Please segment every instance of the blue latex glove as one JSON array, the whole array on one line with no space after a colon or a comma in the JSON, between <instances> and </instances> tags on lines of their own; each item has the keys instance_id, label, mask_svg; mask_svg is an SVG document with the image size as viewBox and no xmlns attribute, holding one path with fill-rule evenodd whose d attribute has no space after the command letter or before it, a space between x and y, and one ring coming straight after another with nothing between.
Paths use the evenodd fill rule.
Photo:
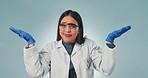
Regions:
<instances>
[{"instance_id":1,"label":"blue latex glove","mask_svg":"<svg viewBox=\"0 0 148 78\"><path fill-rule=\"evenodd\" d=\"M19 37L23 38L24 39L29 43L27 44L34 44L35 42L35 41L31 35L22 30L17 29L13 27L8 28L15 33L19 35Z\"/></svg>"},{"instance_id":2,"label":"blue latex glove","mask_svg":"<svg viewBox=\"0 0 148 78\"><path fill-rule=\"evenodd\" d=\"M116 30L109 34L107 38L106 39L107 43L108 42L114 43L114 39L121 36L122 34L131 29L131 26L127 26L125 27L124 27L118 30Z\"/></svg>"}]
</instances>

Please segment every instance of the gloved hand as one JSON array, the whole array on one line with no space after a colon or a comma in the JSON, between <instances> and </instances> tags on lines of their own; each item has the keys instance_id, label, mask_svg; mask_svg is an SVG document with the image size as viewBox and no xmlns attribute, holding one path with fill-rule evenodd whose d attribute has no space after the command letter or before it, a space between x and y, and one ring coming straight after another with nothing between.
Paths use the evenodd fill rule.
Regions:
<instances>
[{"instance_id":1,"label":"gloved hand","mask_svg":"<svg viewBox=\"0 0 148 78\"><path fill-rule=\"evenodd\" d=\"M131 26L127 26L125 27L124 27L118 30L116 30L109 34L107 38L106 39L107 43L108 42L114 43L114 39L121 36L122 34L131 29Z\"/></svg>"},{"instance_id":2,"label":"gloved hand","mask_svg":"<svg viewBox=\"0 0 148 78\"><path fill-rule=\"evenodd\" d=\"M8 28L15 33L19 35L19 37L23 38L24 39L29 43L27 44L34 44L35 42L35 41L31 35L22 30L16 29L13 27Z\"/></svg>"}]
</instances>

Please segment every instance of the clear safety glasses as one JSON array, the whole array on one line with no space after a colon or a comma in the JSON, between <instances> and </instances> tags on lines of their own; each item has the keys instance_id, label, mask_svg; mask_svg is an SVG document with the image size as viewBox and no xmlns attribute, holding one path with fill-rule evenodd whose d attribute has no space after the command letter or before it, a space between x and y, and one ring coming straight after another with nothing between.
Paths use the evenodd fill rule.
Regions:
<instances>
[{"instance_id":1,"label":"clear safety glasses","mask_svg":"<svg viewBox=\"0 0 148 78\"><path fill-rule=\"evenodd\" d=\"M61 29L66 29L68 27L73 31L78 30L78 28L79 26L75 24L71 23L68 23L64 22L60 24L59 27Z\"/></svg>"}]
</instances>

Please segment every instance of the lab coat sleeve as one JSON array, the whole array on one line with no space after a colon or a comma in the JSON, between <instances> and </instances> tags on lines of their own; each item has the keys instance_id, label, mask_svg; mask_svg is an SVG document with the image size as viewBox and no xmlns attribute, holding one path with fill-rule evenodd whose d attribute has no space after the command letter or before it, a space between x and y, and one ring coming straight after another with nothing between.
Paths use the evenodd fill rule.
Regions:
<instances>
[{"instance_id":1,"label":"lab coat sleeve","mask_svg":"<svg viewBox=\"0 0 148 78\"><path fill-rule=\"evenodd\" d=\"M31 77L40 77L46 74L50 71L50 57L51 55L48 49L49 49L48 46L45 46L39 53L38 51L36 47L37 46L33 46L33 47L26 49L24 46L24 62L26 67L26 71L30 74Z\"/></svg>"},{"instance_id":2,"label":"lab coat sleeve","mask_svg":"<svg viewBox=\"0 0 148 78\"><path fill-rule=\"evenodd\" d=\"M103 74L106 75L110 75L112 72L114 68L115 64L115 51L116 47L112 48L114 49L109 48L106 44L105 47L104 51L103 49L102 49L94 43L90 43L91 47L91 52L90 56L92 60L94 68L99 71Z\"/></svg>"}]
</instances>

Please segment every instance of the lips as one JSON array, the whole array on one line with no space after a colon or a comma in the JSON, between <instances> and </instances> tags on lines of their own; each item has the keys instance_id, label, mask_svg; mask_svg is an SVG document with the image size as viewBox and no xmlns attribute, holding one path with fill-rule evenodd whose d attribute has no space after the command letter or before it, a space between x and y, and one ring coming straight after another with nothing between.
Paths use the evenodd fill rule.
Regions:
<instances>
[{"instance_id":1,"label":"lips","mask_svg":"<svg viewBox=\"0 0 148 78\"><path fill-rule=\"evenodd\" d=\"M71 37L73 35L69 34L62 34L66 37Z\"/></svg>"}]
</instances>

